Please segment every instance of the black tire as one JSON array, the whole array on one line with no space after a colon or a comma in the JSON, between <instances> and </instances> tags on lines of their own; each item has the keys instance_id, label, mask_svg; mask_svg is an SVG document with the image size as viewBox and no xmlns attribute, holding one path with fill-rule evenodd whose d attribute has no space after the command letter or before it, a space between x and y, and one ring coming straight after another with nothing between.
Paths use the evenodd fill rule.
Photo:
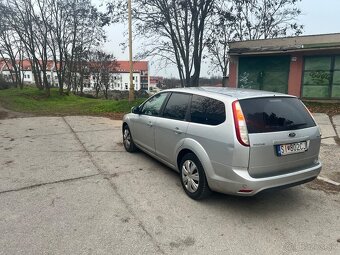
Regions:
<instances>
[{"instance_id":1,"label":"black tire","mask_svg":"<svg viewBox=\"0 0 340 255\"><path fill-rule=\"evenodd\" d=\"M187 153L182 159L180 165L180 177L183 189L187 195L191 198L195 200L200 200L208 197L212 193L208 185L204 169L201 163L195 154L191 153ZM193 170L190 174L191 168ZM198 175L198 180L196 179ZM187 176L188 178L184 177Z\"/></svg>"},{"instance_id":2,"label":"black tire","mask_svg":"<svg viewBox=\"0 0 340 255\"><path fill-rule=\"evenodd\" d=\"M129 128L127 125L124 125L123 130L123 144L126 151L132 153L136 151L137 149L137 148L133 141L130 129Z\"/></svg>"}]
</instances>

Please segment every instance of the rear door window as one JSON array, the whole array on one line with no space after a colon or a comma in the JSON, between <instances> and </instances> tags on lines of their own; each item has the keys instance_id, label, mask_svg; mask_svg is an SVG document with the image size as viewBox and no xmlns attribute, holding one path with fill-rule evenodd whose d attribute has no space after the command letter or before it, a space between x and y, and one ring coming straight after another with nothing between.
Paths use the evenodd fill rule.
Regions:
<instances>
[{"instance_id":1,"label":"rear door window","mask_svg":"<svg viewBox=\"0 0 340 255\"><path fill-rule=\"evenodd\" d=\"M193 95L192 99L190 115L191 117L191 122L202 124L211 125L218 125L224 122L225 120L225 104L221 101L206 97L203 96Z\"/></svg>"},{"instance_id":2,"label":"rear door window","mask_svg":"<svg viewBox=\"0 0 340 255\"><path fill-rule=\"evenodd\" d=\"M172 93L164 109L163 116L163 117L178 120L185 120L191 96L190 94L178 93Z\"/></svg>"},{"instance_id":3,"label":"rear door window","mask_svg":"<svg viewBox=\"0 0 340 255\"><path fill-rule=\"evenodd\" d=\"M294 130L307 128L317 126L301 101L296 98L272 97L270 98L257 98L240 100L239 102L246 120L247 127L249 133L257 133L274 132Z\"/></svg>"}]
</instances>

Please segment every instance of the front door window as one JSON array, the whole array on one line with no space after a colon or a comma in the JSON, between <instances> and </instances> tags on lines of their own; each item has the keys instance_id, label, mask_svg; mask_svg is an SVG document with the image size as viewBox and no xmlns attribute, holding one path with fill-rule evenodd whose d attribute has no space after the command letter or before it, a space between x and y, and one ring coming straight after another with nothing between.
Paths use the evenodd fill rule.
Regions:
<instances>
[{"instance_id":1,"label":"front door window","mask_svg":"<svg viewBox=\"0 0 340 255\"><path fill-rule=\"evenodd\" d=\"M162 106L168 94L169 93L159 93L161 94L157 94L144 103L143 107L142 105L141 114L142 114L150 116L158 116L160 112Z\"/></svg>"}]
</instances>

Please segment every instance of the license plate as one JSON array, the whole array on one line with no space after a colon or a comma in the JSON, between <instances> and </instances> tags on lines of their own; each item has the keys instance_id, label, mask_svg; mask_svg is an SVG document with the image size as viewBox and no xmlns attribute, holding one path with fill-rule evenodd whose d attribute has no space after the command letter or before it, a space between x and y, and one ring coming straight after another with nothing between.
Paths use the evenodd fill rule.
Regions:
<instances>
[{"instance_id":1,"label":"license plate","mask_svg":"<svg viewBox=\"0 0 340 255\"><path fill-rule=\"evenodd\" d=\"M301 153L307 151L309 143L306 141L302 142L294 143L279 145L276 146L276 148L278 157L279 156L283 156L292 154Z\"/></svg>"}]
</instances>

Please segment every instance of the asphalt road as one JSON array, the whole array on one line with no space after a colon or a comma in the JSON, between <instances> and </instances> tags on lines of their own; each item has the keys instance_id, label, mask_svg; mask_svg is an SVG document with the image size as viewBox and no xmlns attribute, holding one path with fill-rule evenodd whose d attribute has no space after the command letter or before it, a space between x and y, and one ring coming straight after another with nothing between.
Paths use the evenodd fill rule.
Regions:
<instances>
[{"instance_id":1,"label":"asphalt road","mask_svg":"<svg viewBox=\"0 0 340 255\"><path fill-rule=\"evenodd\" d=\"M35 117L0 120L0 254L309 254L340 254L340 193L316 183L261 195L251 198L241 198L219 194L215 194L207 200L197 202L190 199L182 191L178 174L142 153L130 154L125 152L121 143L120 122L103 118L85 117ZM340 162L339 145L324 145L322 149L326 170L334 173Z\"/></svg>"}]
</instances>

